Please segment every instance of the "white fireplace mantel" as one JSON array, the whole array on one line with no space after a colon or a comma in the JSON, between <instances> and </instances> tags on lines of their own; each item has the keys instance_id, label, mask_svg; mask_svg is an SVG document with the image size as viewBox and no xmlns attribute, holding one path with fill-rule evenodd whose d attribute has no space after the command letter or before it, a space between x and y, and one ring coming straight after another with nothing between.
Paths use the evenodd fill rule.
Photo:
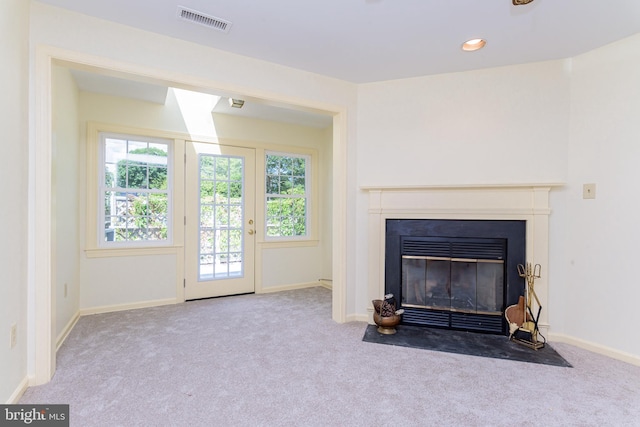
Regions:
<instances>
[{"instance_id":1,"label":"white fireplace mantel","mask_svg":"<svg viewBox=\"0 0 640 427\"><path fill-rule=\"evenodd\" d=\"M369 277L369 300L381 298L385 292L385 228L387 219L449 219L502 220L526 220L526 261L542 266L541 278L536 280L535 289L542 307L539 325L542 334L548 337L548 282L547 278L549 245L548 236L549 227L548 220L551 210L549 204L549 191L563 185L555 183L544 184L462 185L371 187L362 187L369 195L369 255L368 269Z\"/></svg>"}]
</instances>

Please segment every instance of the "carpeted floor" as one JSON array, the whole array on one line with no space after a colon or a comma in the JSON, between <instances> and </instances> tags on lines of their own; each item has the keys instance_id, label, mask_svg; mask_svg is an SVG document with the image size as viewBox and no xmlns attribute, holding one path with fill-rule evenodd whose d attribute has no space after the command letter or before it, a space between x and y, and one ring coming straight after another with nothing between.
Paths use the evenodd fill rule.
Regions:
<instances>
[{"instance_id":1,"label":"carpeted floor","mask_svg":"<svg viewBox=\"0 0 640 427\"><path fill-rule=\"evenodd\" d=\"M369 325L365 331L363 340L367 342L415 348L484 357L488 357L501 359L544 364L563 367L572 367L569 363L548 344L539 350L534 350L509 340L507 336L440 329L436 328L428 328L405 325L399 325L396 329L396 334L388 335L378 333L376 325Z\"/></svg>"},{"instance_id":2,"label":"carpeted floor","mask_svg":"<svg viewBox=\"0 0 640 427\"><path fill-rule=\"evenodd\" d=\"M640 424L640 368L564 344L553 344L553 348L574 367L570 368L372 343L361 340L368 325L361 322L338 324L331 320L331 292L320 287L271 294L236 296L175 305L81 317L57 355L57 371L50 384L29 388L19 403L70 403L71 426L367 426L636 426Z\"/></svg>"}]
</instances>

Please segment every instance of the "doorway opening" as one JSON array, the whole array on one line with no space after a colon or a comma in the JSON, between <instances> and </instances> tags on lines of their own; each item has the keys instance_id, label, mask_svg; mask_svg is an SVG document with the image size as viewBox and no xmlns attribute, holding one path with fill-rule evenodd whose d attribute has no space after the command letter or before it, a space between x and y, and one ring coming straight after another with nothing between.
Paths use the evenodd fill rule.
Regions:
<instances>
[{"instance_id":1,"label":"doorway opening","mask_svg":"<svg viewBox=\"0 0 640 427\"><path fill-rule=\"evenodd\" d=\"M189 87L189 77L151 69L145 70L142 78L140 66L119 64L115 65L108 60L78 54L42 49L38 54L38 65L35 72L36 86L36 109L42 113L36 116L35 127L36 137L33 141L33 151L38 153L37 159L30 164L30 169L34 171L33 184L34 191L30 210L33 216L30 243L33 253L33 278L31 295L36 295L29 301L33 327L30 334L33 345L32 358L33 373L36 383L44 383L50 379L55 369L56 338L59 337L60 321L56 319L59 315L53 296L62 284L51 273L60 259L60 253L56 253L55 247L57 243L55 217L50 214L57 192L56 182L51 177L54 158L53 153L59 140L53 136L52 121L53 98L51 94L54 83L51 79L53 66L71 67L125 78L132 77L133 82L143 80L154 83L171 81L177 87ZM299 107L304 110L324 111L332 117L333 130L329 132L332 142L331 157L333 181L333 212L342 212L346 204L343 185L340 181L346 174L346 150L340 137L345 134L344 111L326 111L310 102ZM346 316L344 312L345 298L342 278L344 274L343 267L333 269L333 319L344 322ZM335 215L332 220L333 235L343 238L340 231L346 228L339 215ZM341 241L332 240L332 258L344 259ZM200 82L197 89L207 91L219 90L223 93L226 89ZM286 105L287 101L275 98L266 102ZM245 98L252 97L250 92Z\"/></svg>"}]
</instances>

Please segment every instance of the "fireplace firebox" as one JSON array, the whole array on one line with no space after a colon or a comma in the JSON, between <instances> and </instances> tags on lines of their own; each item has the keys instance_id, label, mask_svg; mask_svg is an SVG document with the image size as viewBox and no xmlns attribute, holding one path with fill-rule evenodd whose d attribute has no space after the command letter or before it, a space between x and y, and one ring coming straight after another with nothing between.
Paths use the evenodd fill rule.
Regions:
<instances>
[{"instance_id":1,"label":"fireplace firebox","mask_svg":"<svg viewBox=\"0 0 640 427\"><path fill-rule=\"evenodd\" d=\"M508 305L515 304L524 291L524 283L517 273L517 264L525 261L526 221L506 220L442 220L420 219L386 219L385 274L385 292L394 294L404 310L402 323L406 324L499 334L508 334L508 327L504 318L504 311Z\"/></svg>"}]
</instances>

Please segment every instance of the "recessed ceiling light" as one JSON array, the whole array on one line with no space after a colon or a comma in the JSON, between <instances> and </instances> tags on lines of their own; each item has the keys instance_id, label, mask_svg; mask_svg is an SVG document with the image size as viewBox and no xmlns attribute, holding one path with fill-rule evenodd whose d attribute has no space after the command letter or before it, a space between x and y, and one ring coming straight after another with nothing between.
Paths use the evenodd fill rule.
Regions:
<instances>
[{"instance_id":1,"label":"recessed ceiling light","mask_svg":"<svg viewBox=\"0 0 640 427\"><path fill-rule=\"evenodd\" d=\"M462 49L465 51L474 51L478 50L482 48L486 45L486 40L478 38L477 39L473 39L469 40L464 43L463 42Z\"/></svg>"}]
</instances>

